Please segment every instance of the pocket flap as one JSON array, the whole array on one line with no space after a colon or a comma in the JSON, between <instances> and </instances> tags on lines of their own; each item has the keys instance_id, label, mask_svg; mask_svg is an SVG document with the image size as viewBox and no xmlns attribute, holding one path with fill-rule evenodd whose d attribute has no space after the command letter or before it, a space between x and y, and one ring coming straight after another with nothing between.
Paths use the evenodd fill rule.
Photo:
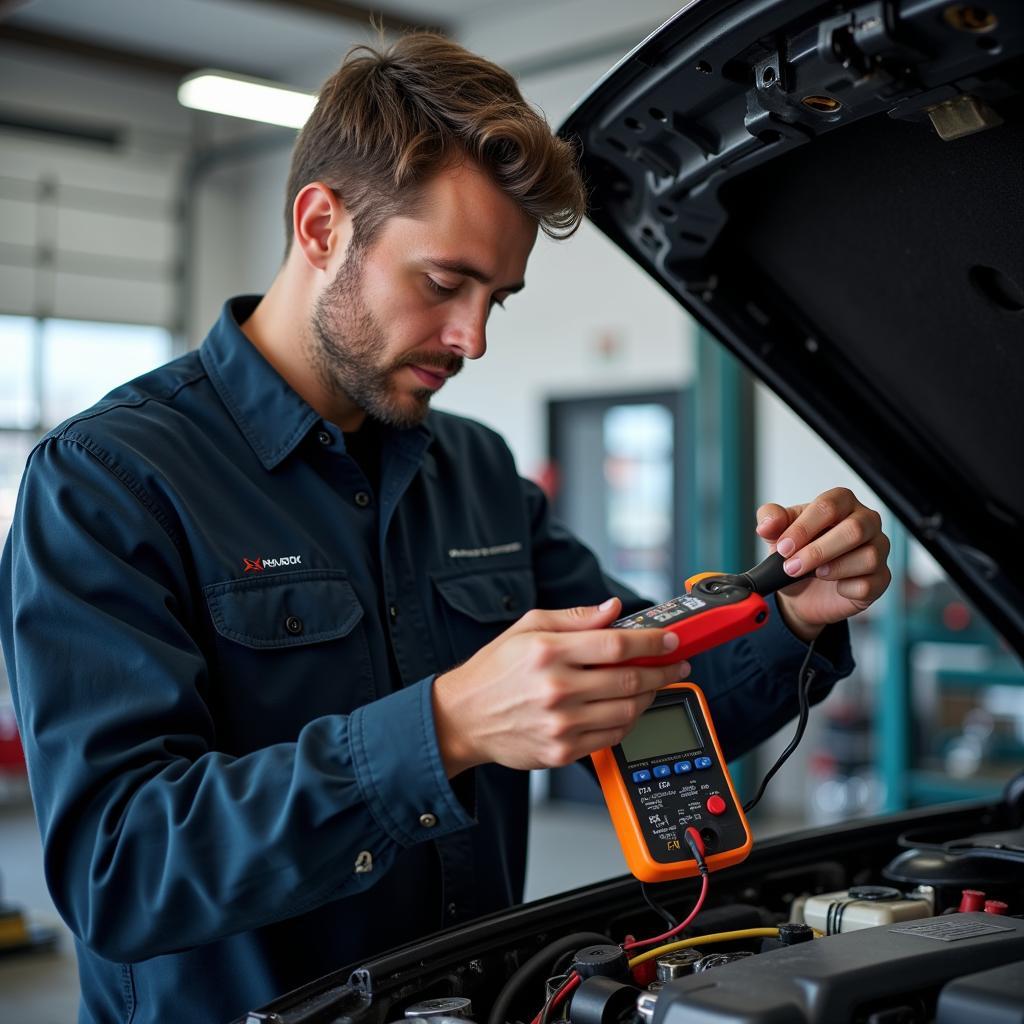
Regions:
<instances>
[{"instance_id":1,"label":"pocket flap","mask_svg":"<svg viewBox=\"0 0 1024 1024\"><path fill-rule=\"evenodd\" d=\"M486 623L515 620L533 608L535 593L532 569L499 570L471 573L448 577L434 576L434 582L443 598L453 608L479 622Z\"/></svg>"},{"instance_id":2,"label":"pocket flap","mask_svg":"<svg viewBox=\"0 0 1024 1024\"><path fill-rule=\"evenodd\" d=\"M363 608L344 572L331 570L309 570L231 581L207 586L204 590L215 629L225 638L252 648L278 648L316 643L340 638L349 634L363 615Z\"/></svg>"}]
</instances>

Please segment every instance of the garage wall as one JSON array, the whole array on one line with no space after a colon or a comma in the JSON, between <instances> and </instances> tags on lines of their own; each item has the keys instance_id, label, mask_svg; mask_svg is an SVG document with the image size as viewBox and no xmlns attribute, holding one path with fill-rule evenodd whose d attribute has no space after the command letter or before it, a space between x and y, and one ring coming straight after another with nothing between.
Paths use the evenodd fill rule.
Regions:
<instances>
[{"instance_id":1,"label":"garage wall","mask_svg":"<svg viewBox=\"0 0 1024 1024\"><path fill-rule=\"evenodd\" d=\"M20 120L55 130L5 130L0 163L0 310L7 313L154 324L174 329L180 318L177 306L177 267L180 254L176 185L190 135L190 120L168 90L144 76L97 70L96 65L68 58L58 62L40 58L29 48L8 52L0 64L0 93L5 111L17 111ZM72 138L74 131L93 138Z\"/></svg>"}]
</instances>

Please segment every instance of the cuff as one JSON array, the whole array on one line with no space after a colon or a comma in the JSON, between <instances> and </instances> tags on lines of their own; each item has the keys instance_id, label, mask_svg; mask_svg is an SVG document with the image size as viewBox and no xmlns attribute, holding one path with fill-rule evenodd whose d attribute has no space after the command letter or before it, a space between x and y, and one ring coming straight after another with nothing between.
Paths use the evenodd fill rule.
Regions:
<instances>
[{"instance_id":1,"label":"cuff","mask_svg":"<svg viewBox=\"0 0 1024 1024\"><path fill-rule=\"evenodd\" d=\"M437 839L473 825L475 820L467 813L446 776L438 747L433 716L432 689L435 676L431 676L357 709L348 717L355 777L367 807L381 826L395 842L406 847L424 841Z\"/></svg>"},{"instance_id":2,"label":"cuff","mask_svg":"<svg viewBox=\"0 0 1024 1024\"><path fill-rule=\"evenodd\" d=\"M793 633L786 624L773 593L766 599L770 610L769 619L764 628L751 634L747 638L766 675L770 678L794 678L802 663L809 645ZM825 627L815 642L815 649L808 667L814 670L816 678L810 689L812 696L822 687L826 688L836 681L849 675L855 667L850 642L848 621L844 620Z\"/></svg>"}]
</instances>

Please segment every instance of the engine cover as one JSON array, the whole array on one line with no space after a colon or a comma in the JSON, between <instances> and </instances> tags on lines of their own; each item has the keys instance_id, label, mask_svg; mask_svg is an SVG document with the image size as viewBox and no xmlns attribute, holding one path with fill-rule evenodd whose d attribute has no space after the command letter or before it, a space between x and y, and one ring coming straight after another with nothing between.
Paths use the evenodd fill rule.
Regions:
<instances>
[{"instance_id":1,"label":"engine cover","mask_svg":"<svg viewBox=\"0 0 1024 1024\"><path fill-rule=\"evenodd\" d=\"M1024 920L981 913L959 913L921 920L860 930L783 948L666 984L657 1001L651 1024L826 1024L863 1019L873 1012L923 999L933 1003L938 991L952 979L1019 961L1024 966Z\"/></svg>"}]
</instances>

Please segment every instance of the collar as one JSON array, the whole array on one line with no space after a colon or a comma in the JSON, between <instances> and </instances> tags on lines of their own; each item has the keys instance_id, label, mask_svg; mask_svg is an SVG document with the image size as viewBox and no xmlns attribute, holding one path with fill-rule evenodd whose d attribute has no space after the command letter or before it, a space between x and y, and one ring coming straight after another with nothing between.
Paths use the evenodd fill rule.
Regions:
<instances>
[{"instance_id":1,"label":"collar","mask_svg":"<svg viewBox=\"0 0 1024 1024\"><path fill-rule=\"evenodd\" d=\"M229 299L224 305L220 316L201 346L199 354L213 386L241 432L265 468L272 471L296 448L314 426L323 424L321 417L281 376L244 334L239 325L251 316L262 296L247 295ZM432 437L429 427L424 423L408 430L385 432L395 435L400 448L424 450ZM341 430L329 424L330 431L340 438Z\"/></svg>"}]
</instances>

